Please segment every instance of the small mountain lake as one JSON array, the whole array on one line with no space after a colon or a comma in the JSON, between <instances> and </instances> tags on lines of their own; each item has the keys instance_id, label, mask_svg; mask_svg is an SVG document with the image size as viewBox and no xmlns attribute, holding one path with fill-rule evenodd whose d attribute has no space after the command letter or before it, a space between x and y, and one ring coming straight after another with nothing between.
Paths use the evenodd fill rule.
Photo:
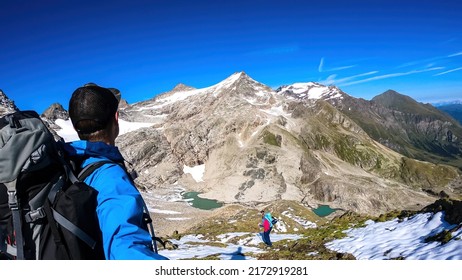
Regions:
<instances>
[{"instance_id":1,"label":"small mountain lake","mask_svg":"<svg viewBox=\"0 0 462 280\"><path fill-rule=\"evenodd\" d=\"M218 202L217 200L208 199L199 197L200 192L182 192L182 198L186 201L193 207L204 210L209 210L222 207L223 203ZM323 217L327 216L340 209L335 209L331 208L327 205L320 205L316 208L313 208L313 212L318 216Z\"/></svg>"},{"instance_id":2,"label":"small mountain lake","mask_svg":"<svg viewBox=\"0 0 462 280\"><path fill-rule=\"evenodd\" d=\"M197 192L184 192L183 194L182 192L182 197L185 201L186 199L190 205L196 208L204 210L209 210L222 207L224 205L216 200L213 200L199 197L198 195L201 193Z\"/></svg>"},{"instance_id":3,"label":"small mountain lake","mask_svg":"<svg viewBox=\"0 0 462 280\"><path fill-rule=\"evenodd\" d=\"M313 209L312 211L318 216L320 217L324 217L329 215L340 209L335 209L331 208L327 205L319 205L318 207Z\"/></svg>"}]
</instances>

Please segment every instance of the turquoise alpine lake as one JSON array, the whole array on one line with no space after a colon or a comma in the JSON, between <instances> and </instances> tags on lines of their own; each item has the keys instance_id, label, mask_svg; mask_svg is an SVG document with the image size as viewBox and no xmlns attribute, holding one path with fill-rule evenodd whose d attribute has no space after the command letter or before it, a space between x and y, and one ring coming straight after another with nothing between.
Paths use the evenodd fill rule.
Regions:
<instances>
[{"instance_id":1,"label":"turquoise alpine lake","mask_svg":"<svg viewBox=\"0 0 462 280\"><path fill-rule=\"evenodd\" d=\"M319 205L318 208L316 208L312 210L317 216L322 217L327 216L333 213L339 209L333 209L331 208L327 205Z\"/></svg>"},{"instance_id":2,"label":"turquoise alpine lake","mask_svg":"<svg viewBox=\"0 0 462 280\"><path fill-rule=\"evenodd\" d=\"M188 200L188 203L192 206L199 209L205 210L209 210L222 207L224 205L216 200L214 200L202 198L198 196L201 193L197 192L186 192L182 194L183 199Z\"/></svg>"}]
</instances>

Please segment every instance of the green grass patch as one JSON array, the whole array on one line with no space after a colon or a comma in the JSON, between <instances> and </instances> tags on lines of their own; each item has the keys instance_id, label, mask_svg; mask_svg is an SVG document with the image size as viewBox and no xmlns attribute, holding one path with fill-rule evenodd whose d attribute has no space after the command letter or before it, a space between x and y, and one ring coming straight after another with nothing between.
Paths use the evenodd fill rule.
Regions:
<instances>
[{"instance_id":1,"label":"green grass patch","mask_svg":"<svg viewBox=\"0 0 462 280\"><path fill-rule=\"evenodd\" d=\"M268 131L265 131L264 136L263 134L263 139L264 143L275 146L281 147L282 138L280 135L276 135Z\"/></svg>"}]
</instances>

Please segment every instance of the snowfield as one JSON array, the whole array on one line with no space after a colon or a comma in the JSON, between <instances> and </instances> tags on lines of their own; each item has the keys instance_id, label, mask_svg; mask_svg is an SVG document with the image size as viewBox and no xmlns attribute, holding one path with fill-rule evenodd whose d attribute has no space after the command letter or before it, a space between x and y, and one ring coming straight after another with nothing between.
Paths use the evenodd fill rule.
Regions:
<instances>
[{"instance_id":1,"label":"snowfield","mask_svg":"<svg viewBox=\"0 0 462 280\"><path fill-rule=\"evenodd\" d=\"M436 241L428 242L425 241L427 237L434 236L444 230L450 230L458 226L448 224L444 219L444 213L440 212L435 214L429 213L420 214L404 219L401 223L397 218L391 221L376 223L368 220L366 227L347 230L348 237L327 243L326 247L334 251L353 254L358 259L378 259L380 260L402 258L410 260L462 260L462 227L452 233L452 239L445 244Z\"/></svg>"}]
</instances>

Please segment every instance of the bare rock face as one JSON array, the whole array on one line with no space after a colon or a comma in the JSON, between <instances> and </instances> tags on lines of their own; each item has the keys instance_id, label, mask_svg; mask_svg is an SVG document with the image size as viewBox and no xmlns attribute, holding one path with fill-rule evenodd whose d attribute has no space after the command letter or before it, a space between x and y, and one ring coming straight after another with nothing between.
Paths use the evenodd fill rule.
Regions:
<instances>
[{"instance_id":1,"label":"bare rock face","mask_svg":"<svg viewBox=\"0 0 462 280\"><path fill-rule=\"evenodd\" d=\"M44 118L45 118L51 121L55 121L57 119L61 119L65 120L69 119L69 115L67 111L63 108L61 104L57 103L54 103L47 109L42 113L41 117Z\"/></svg>"},{"instance_id":2,"label":"bare rock face","mask_svg":"<svg viewBox=\"0 0 462 280\"><path fill-rule=\"evenodd\" d=\"M16 106L13 101L8 98L4 92L0 89L0 117L8 114L13 113L19 110Z\"/></svg>"},{"instance_id":3,"label":"bare rock face","mask_svg":"<svg viewBox=\"0 0 462 280\"><path fill-rule=\"evenodd\" d=\"M54 103L42 113L41 117L45 124L49 129L53 135L56 140L58 140L62 138L55 132L60 129L62 128L56 124L56 120L59 119L67 120L69 119L69 115L67 111L62 107L62 105L58 103Z\"/></svg>"},{"instance_id":4,"label":"bare rock face","mask_svg":"<svg viewBox=\"0 0 462 280\"><path fill-rule=\"evenodd\" d=\"M422 212L431 212L436 213L442 211L446 213L444 218L448 223L453 224L462 224L462 201L458 200L444 199L439 199L432 204L427 206L422 209Z\"/></svg>"},{"instance_id":5,"label":"bare rock face","mask_svg":"<svg viewBox=\"0 0 462 280\"><path fill-rule=\"evenodd\" d=\"M181 176L183 167L176 157L172 153L168 142L164 135L154 128L143 128L131 133L125 134L119 137L116 143L128 161L133 164L138 174L137 182L145 189L151 189L172 184Z\"/></svg>"},{"instance_id":6,"label":"bare rock face","mask_svg":"<svg viewBox=\"0 0 462 280\"><path fill-rule=\"evenodd\" d=\"M139 175L137 182L146 189L171 188L178 184L189 190L200 191L203 197L214 199L224 202L251 205L279 200L295 200L310 206L321 204L362 213L377 214L396 209L416 209L435 200L441 191L450 196L458 195L451 186L460 178L460 171L452 167L421 162L405 157L371 138L368 132L351 117L339 109L353 99L335 87L326 87L315 83L297 84L281 88L275 91L241 72L234 74L216 85L201 89L179 85L171 91L121 109L121 115L132 121L150 121L154 126L120 136L117 143L127 160L132 162ZM190 174L184 174L184 166L195 166L206 165L202 180L194 181ZM367 105L364 101L358 99L357 104Z\"/></svg>"}]
</instances>

